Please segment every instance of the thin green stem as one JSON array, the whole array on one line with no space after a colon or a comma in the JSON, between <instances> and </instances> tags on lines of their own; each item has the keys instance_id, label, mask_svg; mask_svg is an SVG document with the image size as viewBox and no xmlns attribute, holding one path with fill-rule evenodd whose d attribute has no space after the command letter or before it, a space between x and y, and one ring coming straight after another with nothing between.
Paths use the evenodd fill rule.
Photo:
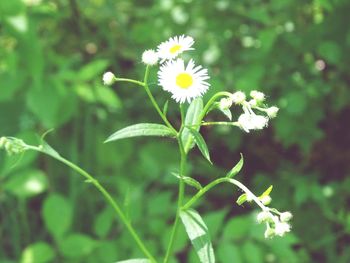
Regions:
<instances>
[{"instance_id":1,"label":"thin green stem","mask_svg":"<svg viewBox=\"0 0 350 263\"><path fill-rule=\"evenodd\" d=\"M179 189L177 206L177 210L175 219L172 230L165 257L163 262L166 263L168 262L172 254L174 243L177 233L179 224L180 216L181 209L184 197L185 186L184 182L185 181L181 178L184 177L185 173L186 160L187 156L183 147L181 139L181 135L184 127L184 125L182 125L178 136L178 141L181 159L180 162L180 170L179 177L180 175L179 185Z\"/></svg>"},{"instance_id":2,"label":"thin green stem","mask_svg":"<svg viewBox=\"0 0 350 263\"><path fill-rule=\"evenodd\" d=\"M104 197L108 203L112 206L118 216L126 227L129 232L143 253L149 258L152 263L156 263L157 262L150 252L149 252L145 246L129 221L115 200L111 196L107 190L91 175L82 169L78 166L57 154L53 155L46 152L39 147L31 146L28 145L28 149L34 150L48 155L65 164L69 167L77 172L87 179L87 182L92 183Z\"/></svg>"},{"instance_id":3,"label":"thin green stem","mask_svg":"<svg viewBox=\"0 0 350 263\"><path fill-rule=\"evenodd\" d=\"M143 87L145 86L143 82L131 79L125 78L115 78L114 80L117 82L127 82L135 84Z\"/></svg>"},{"instance_id":4,"label":"thin green stem","mask_svg":"<svg viewBox=\"0 0 350 263\"><path fill-rule=\"evenodd\" d=\"M177 132L176 130L168 120L166 116L164 115L156 101L149 88L148 82L149 70L149 66L146 67L146 68L144 80L143 85L147 94L151 101L154 107L160 116L163 121L173 132L177 134Z\"/></svg>"},{"instance_id":5,"label":"thin green stem","mask_svg":"<svg viewBox=\"0 0 350 263\"><path fill-rule=\"evenodd\" d=\"M198 191L196 195L191 198L182 208L184 210L188 209L201 197L212 188L217 185L225 182L230 183L235 185L245 192L247 195L251 196L254 201L262 210L267 211L270 209L265 206L261 202L248 188L238 181L234 179L226 177L224 177L216 180L210 183L203 188L199 191Z\"/></svg>"},{"instance_id":6,"label":"thin green stem","mask_svg":"<svg viewBox=\"0 0 350 263\"><path fill-rule=\"evenodd\" d=\"M224 92L219 92L212 96L203 109L202 114L200 116L200 120L202 120L210 110L210 109L212 105L216 100L217 98L222 97L230 97L232 94L228 92L222 91Z\"/></svg>"},{"instance_id":7,"label":"thin green stem","mask_svg":"<svg viewBox=\"0 0 350 263\"><path fill-rule=\"evenodd\" d=\"M241 127L240 126L238 122L225 122L219 121L221 122L203 122L202 121L201 126L203 126L218 125L231 126Z\"/></svg>"}]
</instances>

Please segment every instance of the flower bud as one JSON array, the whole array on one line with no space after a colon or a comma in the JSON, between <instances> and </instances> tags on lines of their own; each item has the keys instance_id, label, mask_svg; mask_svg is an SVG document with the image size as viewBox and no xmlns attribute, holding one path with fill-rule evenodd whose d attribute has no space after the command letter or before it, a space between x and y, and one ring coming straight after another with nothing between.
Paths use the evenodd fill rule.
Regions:
<instances>
[{"instance_id":1,"label":"flower bud","mask_svg":"<svg viewBox=\"0 0 350 263\"><path fill-rule=\"evenodd\" d=\"M267 107L266 112L269 118L274 118L276 117L279 110L279 108L275 106L269 108L268 109Z\"/></svg>"},{"instance_id":2,"label":"flower bud","mask_svg":"<svg viewBox=\"0 0 350 263\"><path fill-rule=\"evenodd\" d=\"M281 222L287 222L291 220L293 216L292 213L288 212L284 212L280 214L280 218Z\"/></svg>"},{"instance_id":3,"label":"flower bud","mask_svg":"<svg viewBox=\"0 0 350 263\"><path fill-rule=\"evenodd\" d=\"M261 197L260 200L264 205L269 205L271 203L272 199L269 195L268 195Z\"/></svg>"},{"instance_id":4,"label":"flower bud","mask_svg":"<svg viewBox=\"0 0 350 263\"><path fill-rule=\"evenodd\" d=\"M288 223L282 222L278 222L275 224L275 228L274 231L276 235L280 236L284 236L285 233L290 232L291 227L290 226Z\"/></svg>"},{"instance_id":5,"label":"flower bud","mask_svg":"<svg viewBox=\"0 0 350 263\"><path fill-rule=\"evenodd\" d=\"M158 54L153 50L147 50L143 52L142 57L142 61L144 64L152 66L153 65L157 64L158 60Z\"/></svg>"},{"instance_id":6,"label":"flower bud","mask_svg":"<svg viewBox=\"0 0 350 263\"><path fill-rule=\"evenodd\" d=\"M232 106L232 99L230 98L222 98L219 103L219 108L223 110L228 109Z\"/></svg>"},{"instance_id":7,"label":"flower bud","mask_svg":"<svg viewBox=\"0 0 350 263\"><path fill-rule=\"evenodd\" d=\"M261 92L254 90L250 92L250 96L255 100L256 100L257 103L263 102L265 99L265 94Z\"/></svg>"},{"instance_id":8,"label":"flower bud","mask_svg":"<svg viewBox=\"0 0 350 263\"><path fill-rule=\"evenodd\" d=\"M7 138L5 137L1 137L0 140L0 149L4 148L7 141Z\"/></svg>"},{"instance_id":9,"label":"flower bud","mask_svg":"<svg viewBox=\"0 0 350 263\"><path fill-rule=\"evenodd\" d=\"M246 98L246 96L242 91L238 91L236 92L231 95L231 100L232 98L233 103L238 104L243 104L241 103L245 102Z\"/></svg>"},{"instance_id":10,"label":"flower bud","mask_svg":"<svg viewBox=\"0 0 350 263\"><path fill-rule=\"evenodd\" d=\"M257 216L257 219L258 223L268 222L272 220L272 216L273 216L270 212L266 211L264 211L260 212Z\"/></svg>"},{"instance_id":11,"label":"flower bud","mask_svg":"<svg viewBox=\"0 0 350 263\"><path fill-rule=\"evenodd\" d=\"M111 72L107 72L103 74L103 79L102 77L104 85L112 85L115 81L115 75Z\"/></svg>"},{"instance_id":12,"label":"flower bud","mask_svg":"<svg viewBox=\"0 0 350 263\"><path fill-rule=\"evenodd\" d=\"M271 238L275 236L275 230L272 228L268 227L265 231L264 236L266 239L269 238Z\"/></svg>"}]
</instances>

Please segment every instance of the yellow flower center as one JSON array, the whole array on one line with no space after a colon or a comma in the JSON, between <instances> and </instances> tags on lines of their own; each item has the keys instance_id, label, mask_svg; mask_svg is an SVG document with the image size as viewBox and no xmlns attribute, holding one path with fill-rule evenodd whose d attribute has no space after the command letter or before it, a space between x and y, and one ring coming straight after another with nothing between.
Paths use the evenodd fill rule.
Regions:
<instances>
[{"instance_id":1,"label":"yellow flower center","mask_svg":"<svg viewBox=\"0 0 350 263\"><path fill-rule=\"evenodd\" d=\"M187 73L179 73L176 78L176 82L177 86L178 86L183 89L188 89L193 83L193 79L191 75Z\"/></svg>"},{"instance_id":2,"label":"yellow flower center","mask_svg":"<svg viewBox=\"0 0 350 263\"><path fill-rule=\"evenodd\" d=\"M171 54L174 54L181 49L181 45L174 45L174 46L169 49L171 50L169 50Z\"/></svg>"}]
</instances>

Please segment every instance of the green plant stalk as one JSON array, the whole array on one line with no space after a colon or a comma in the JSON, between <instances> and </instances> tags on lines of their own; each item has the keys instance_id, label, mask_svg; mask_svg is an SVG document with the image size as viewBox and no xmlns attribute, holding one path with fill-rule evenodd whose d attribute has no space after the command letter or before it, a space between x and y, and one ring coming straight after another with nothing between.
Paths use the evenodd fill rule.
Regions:
<instances>
[{"instance_id":1,"label":"green plant stalk","mask_svg":"<svg viewBox=\"0 0 350 263\"><path fill-rule=\"evenodd\" d=\"M82 169L78 166L64 158L60 156L53 156L43 151L40 147L32 146L27 145L28 149L34 150L48 155L65 164L87 179L88 182L93 184L98 190L104 196L107 201L113 208L118 216L126 227L129 232L139 247L141 251L145 254L152 263L156 263L157 261L155 259L145 246L140 238L117 203L111 196L107 190L91 175Z\"/></svg>"},{"instance_id":2,"label":"green plant stalk","mask_svg":"<svg viewBox=\"0 0 350 263\"><path fill-rule=\"evenodd\" d=\"M151 101L152 104L160 116L163 121L173 132L177 134L177 131L168 120L161 110L154 97L151 92L149 88L148 82L149 72L149 66L146 67L146 68L143 85L148 96Z\"/></svg>"},{"instance_id":3,"label":"green plant stalk","mask_svg":"<svg viewBox=\"0 0 350 263\"><path fill-rule=\"evenodd\" d=\"M163 262L166 263L168 262L172 254L174 243L177 233L179 224L180 216L181 209L184 197L185 184L182 178L185 174L185 168L186 164L187 156L183 147L181 139L181 135L184 127L183 123L182 126L179 132L178 137L178 141L180 152L181 159L180 162L180 170L179 177L180 175L179 185L179 189L177 206L177 210L175 219L172 230L165 257Z\"/></svg>"},{"instance_id":4,"label":"green plant stalk","mask_svg":"<svg viewBox=\"0 0 350 263\"><path fill-rule=\"evenodd\" d=\"M200 116L200 121L204 120L203 119L209 112L212 105L216 100L217 98L222 97L230 97L232 94L228 92L222 91L223 92L219 92L212 96L203 109L203 110Z\"/></svg>"},{"instance_id":5,"label":"green plant stalk","mask_svg":"<svg viewBox=\"0 0 350 263\"><path fill-rule=\"evenodd\" d=\"M127 82L131 83L144 87L144 83L140 81L135 80L126 78L115 78L113 79L117 82Z\"/></svg>"},{"instance_id":6,"label":"green plant stalk","mask_svg":"<svg viewBox=\"0 0 350 263\"><path fill-rule=\"evenodd\" d=\"M201 125L202 126L219 125L230 126L235 126L240 127L239 123L237 122L224 122L218 121L220 122L202 122Z\"/></svg>"},{"instance_id":7,"label":"green plant stalk","mask_svg":"<svg viewBox=\"0 0 350 263\"><path fill-rule=\"evenodd\" d=\"M234 179L226 177L222 178L220 178L210 183L197 192L197 194L192 197L182 208L183 210L187 210L188 209L201 197L212 188L217 185L221 183L230 183L235 185L245 192L245 193L249 194L257 205L264 211L268 211L270 209L261 203L261 202L248 188L238 181Z\"/></svg>"}]
</instances>

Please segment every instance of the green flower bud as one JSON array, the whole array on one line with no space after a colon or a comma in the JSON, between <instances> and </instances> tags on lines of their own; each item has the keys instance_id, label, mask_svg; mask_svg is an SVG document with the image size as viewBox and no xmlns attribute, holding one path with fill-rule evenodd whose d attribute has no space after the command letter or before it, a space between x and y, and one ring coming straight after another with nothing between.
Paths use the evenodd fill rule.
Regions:
<instances>
[{"instance_id":1,"label":"green flower bud","mask_svg":"<svg viewBox=\"0 0 350 263\"><path fill-rule=\"evenodd\" d=\"M281 222L287 222L291 220L293 216L290 212L284 212L280 214L280 218Z\"/></svg>"}]
</instances>

